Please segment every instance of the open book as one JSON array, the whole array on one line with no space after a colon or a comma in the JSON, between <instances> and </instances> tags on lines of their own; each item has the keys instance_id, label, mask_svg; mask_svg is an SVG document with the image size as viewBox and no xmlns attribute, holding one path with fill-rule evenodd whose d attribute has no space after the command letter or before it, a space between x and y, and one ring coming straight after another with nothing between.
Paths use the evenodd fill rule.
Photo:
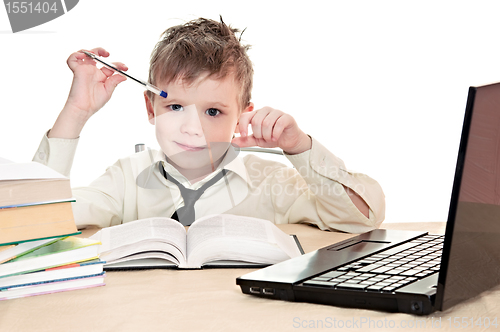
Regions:
<instances>
[{"instance_id":1,"label":"open book","mask_svg":"<svg viewBox=\"0 0 500 332\"><path fill-rule=\"evenodd\" d=\"M189 228L187 232L184 226L177 221L167 218L148 218L102 229L90 238L102 242L100 260L106 261L105 270L132 268L145 268L176 267L184 269L198 269L202 267L259 267L277 263L304 254L296 237L288 235L279 229L270 221L254 218L224 214L206 216L195 221Z\"/></svg>"}]
</instances>

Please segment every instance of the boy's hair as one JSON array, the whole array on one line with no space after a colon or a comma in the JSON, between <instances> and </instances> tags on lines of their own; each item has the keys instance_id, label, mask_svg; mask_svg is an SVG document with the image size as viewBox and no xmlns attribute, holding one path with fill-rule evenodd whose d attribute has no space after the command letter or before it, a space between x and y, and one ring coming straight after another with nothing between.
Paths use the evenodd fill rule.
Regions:
<instances>
[{"instance_id":1,"label":"boy's hair","mask_svg":"<svg viewBox=\"0 0 500 332\"><path fill-rule=\"evenodd\" d=\"M223 79L229 74L234 74L235 81L239 85L240 91L238 102L241 111L250 103L253 78L253 68L247 53L250 45L240 45L240 41L235 34L240 30L232 28L224 23L221 16L220 22L208 19L199 18L186 23L168 28L162 35L162 39L157 43L151 55L149 74L149 82L154 85L161 83L169 83L181 79L189 84L193 82L204 73L208 73L208 78ZM154 98L153 94L147 91L149 98Z\"/></svg>"}]
</instances>

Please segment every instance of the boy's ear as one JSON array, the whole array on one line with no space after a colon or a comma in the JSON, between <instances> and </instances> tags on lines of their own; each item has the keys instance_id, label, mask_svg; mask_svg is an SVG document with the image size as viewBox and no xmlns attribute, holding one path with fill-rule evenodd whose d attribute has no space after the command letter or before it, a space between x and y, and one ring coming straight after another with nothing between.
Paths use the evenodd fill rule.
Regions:
<instances>
[{"instance_id":1,"label":"boy's ear","mask_svg":"<svg viewBox=\"0 0 500 332\"><path fill-rule=\"evenodd\" d=\"M147 91L144 91L144 94L147 112L149 122L153 125L155 124L154 109L152 105L152 102L148 96Z\"/></svg>"},{"instance_id":2,"label":"boy's ear","mask_svg":"<svg viewBox=\"0 0 500 332\"><path fill-rule=\"evenodd\" d=\"M251 102L249 102L248 106L241 112L240 116L240 118L242 114L246 112L252 112L254 109L254 104ZM235 128L235 133L239 133L239 121L238 121Z\"/></svg>"}]
</instances>

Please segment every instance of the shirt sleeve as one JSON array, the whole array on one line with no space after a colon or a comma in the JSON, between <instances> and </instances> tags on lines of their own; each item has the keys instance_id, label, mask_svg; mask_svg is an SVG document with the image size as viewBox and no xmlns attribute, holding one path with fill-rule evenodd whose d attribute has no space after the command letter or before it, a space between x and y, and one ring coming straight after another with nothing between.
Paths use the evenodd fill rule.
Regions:
<instances>
[{"instance_id":1,"label":"shirt sleeve","mask_svg":"<svg viewBox=\"0 0 500 332\"><path fill-rule=\"evenodd\" d=\"M73 197L77 201L72 206L76 225L80 229L90 225L105 227L121 223L123 215L124 179L123 172L118 162L106 170L106 172L94 181L87 187L78 187L72 188ZM68 177L69 177L79 138L73 139L48 138L47 132L42 139L39 147L34 156L33 161L41 163L51 168Z\"/></svg>"},{"instance_id":2,"label":"shirt sleeve","mask_svg":"<svg viewBox=\"0 0 500 332\"><path fill-rule=\"evenodd\" d=\"M289 223L309 222L317 225L322 230L337 230L352 233L360 233L369 231L379 227L385 217L385 196L379 183L365 174L348 171L343 161L328 150L312 137L312 149L299 154L293 155L285 154L300 175L294 178L297 183L293 186L303 189L285 214ZM345 190L344 186L357 193L366 203L369 207L369 218L363 215L354 204Z\"/></svg>"},{"instance_id":3,"label":"shirt sleeve","mask_svg":"<svg viewBox=\"0 0 500 332\"><path fill-rule=\"evenodd\" d=\"M47 166L67 177L69 177L79 138L74 139L48 138L48 130L42 139L42 140L33 158L33 161L38 162Z\"/></svg>"}]
</instances>

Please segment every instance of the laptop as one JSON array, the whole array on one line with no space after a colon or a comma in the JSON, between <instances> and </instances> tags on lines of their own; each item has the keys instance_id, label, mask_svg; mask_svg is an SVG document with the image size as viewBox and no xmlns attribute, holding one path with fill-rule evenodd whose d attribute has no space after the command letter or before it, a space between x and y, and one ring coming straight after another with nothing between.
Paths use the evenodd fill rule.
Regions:
<instances>
[{"instance_id":1,"label":"laptop","mask_svg":"<svg viewBox=\"0 0 500 332\"><path fill-rule=\"evenodd\" d=\"M469 88L468 97L453 186L445 235L431 235L426 232L402 231L377 229L315 251L239 277L236 281L243 293L271 299L315 303L347 307L425 315L435 311L444 311L458 303L474 297L500 284L500 83Z\"/></svg>"}]
</instances>

